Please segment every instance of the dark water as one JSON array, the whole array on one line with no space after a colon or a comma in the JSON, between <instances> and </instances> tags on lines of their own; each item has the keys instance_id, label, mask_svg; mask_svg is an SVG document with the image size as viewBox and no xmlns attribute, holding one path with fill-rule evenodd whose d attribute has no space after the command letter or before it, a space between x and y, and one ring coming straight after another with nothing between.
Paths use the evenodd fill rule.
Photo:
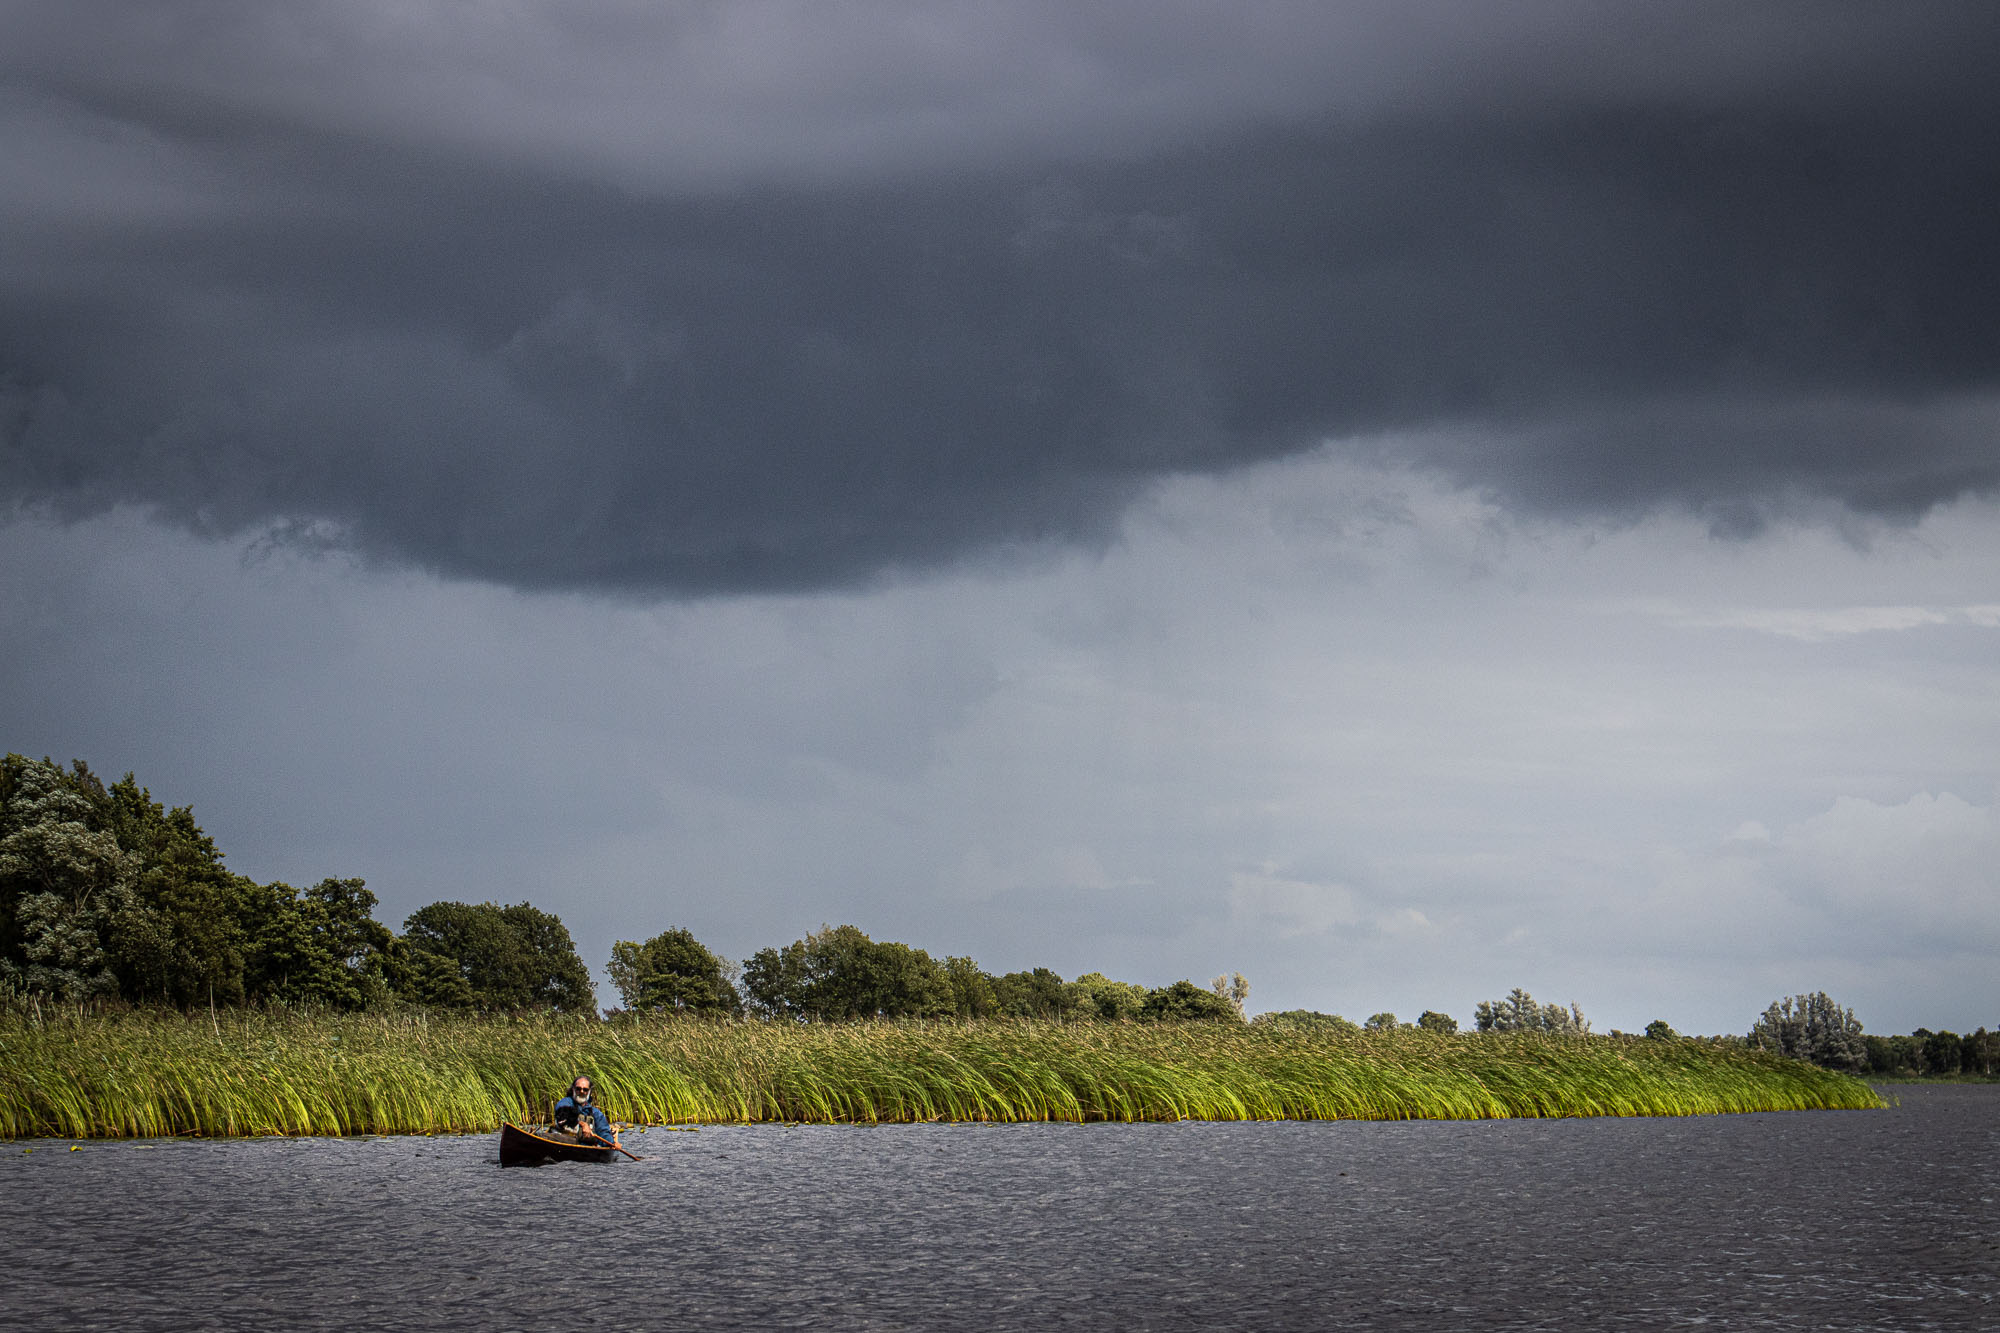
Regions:
<instances>
[{"instance_id":1,"label":"dark water","mask_svg":"<svg viewBox=\"0 0 2000 1333\"><path fill-rule=\"evenodd\" d=\"M644 1163L499 1170L492 1138L329 1140L0 1145L0 1193L9 1223L0 1325L35 1329L338 1328L1433 1329L2000 1329L2000 1086L1894 1088L1898 1109L1647 1121L1107 1126L752 1127L629 1136Z\"/></svg>"}]
</instances>

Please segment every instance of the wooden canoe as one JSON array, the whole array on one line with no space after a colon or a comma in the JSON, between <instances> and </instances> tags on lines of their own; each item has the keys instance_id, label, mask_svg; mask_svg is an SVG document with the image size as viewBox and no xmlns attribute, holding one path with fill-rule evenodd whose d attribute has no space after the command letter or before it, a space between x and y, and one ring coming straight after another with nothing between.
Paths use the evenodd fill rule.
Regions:
<instances>
[{"instance_id":1,"label":"wooden canoe","mask_svg":"<svg viewBox=\"0 0 2000 1333\"><path fill-rule=\"evenodd\" d=\"M558 1161L607 1162L615 1159L617 1151L614 1147L582 1141L551 1131L535 1131L503 1121L499 1144L499 1161L502 1166L535 1165Z\"/></svg>"}]
</instances>

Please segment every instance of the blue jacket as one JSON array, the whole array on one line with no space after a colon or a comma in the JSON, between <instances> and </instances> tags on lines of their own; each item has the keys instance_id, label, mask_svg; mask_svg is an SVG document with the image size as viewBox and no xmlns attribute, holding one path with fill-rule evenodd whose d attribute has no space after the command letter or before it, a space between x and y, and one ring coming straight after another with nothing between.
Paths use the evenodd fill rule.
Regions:
<instances>
[{"instance_id":1,"label":"blue jacket","mask_svg":"<svg viewBox=\"0 0 2000 1333\"><path fill-rule=\"evenodd\" d=\"M612 1130L606 1113L594 1103L586 1108L579 1108L572 1097L566 1095L556 1104L555 1115L557 1128L565 1129L576 1127L578 1121L585 1121L601 1140L608 1144L613 1142Z\"/></svg>"}]
</instances>

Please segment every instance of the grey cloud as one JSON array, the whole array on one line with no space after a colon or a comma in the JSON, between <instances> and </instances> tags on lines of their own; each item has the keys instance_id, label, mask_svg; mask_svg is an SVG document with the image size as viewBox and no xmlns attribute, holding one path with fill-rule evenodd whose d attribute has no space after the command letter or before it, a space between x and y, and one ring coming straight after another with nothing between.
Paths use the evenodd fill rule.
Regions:
<instances>
[{"instance_id":1,"label":"grey cloud","mask_svg":"<svg viewBox=\"0 0 2000 1333\"><path fill-rule=\"evenodd\" d=\"M932 64L906 58L925 38L864 5L842 11L894 41L807 43L787 7L523 9L561 38L529 62L529 29L440 35L387 7L303 8L249 22L231 5L190 10L27 7L2 113L17 144L0 231L0 488L16 502L72 516L131 502L200 532L332 531L371 557L520 586L683 591L824 586L1018 543L1102 540L1131 495L1162 474L1226 468L1340 438L1477 483L1510 504L1566 515L1688 505L1733 532L1800 495L1899 517L1999 481L1988 408L2000 368L2000 262L1987 235L2000 193L1989 159L2000 102L1970 77L2000 39L1943 7L1802 25L1787 6L1724 22L1592 28L1567 4L1472 20L1431 41L1386 10L1252 9L1211 66L1197 58L1213 24L1177 8L1154 30L1117 6L1024 12L1014 28L943 9ZM740 128L692 114L640 74L707 53L747 89ZM958 71L973 38L986 40L992 68Z\"/></svg>"},{"instance_id":2,"label":"grey cloud","mask_svg":"<svg viewBox=\"0 0 2000 1333\"><path fill-rule=\"evenodd\" d=\"M1164 485L1127 513L1116 549L1001 577L975 570L845 596L717 598L639 606L592 596L534 596L277 555L257 564L121 512L65 529L33 521L0 527L0 726L11 748L133 770L169 803L190 803L242 873L308 883L327 873L367 877L390 921L435 898L532 900L560 913L593 963L617 940L680 924L734 958L833 920L1006 968L1042 965L1160 983L1241 966L1264 1008L1458 1013L1514 984L1579 1000L1602 1028L1663 1016L1688 1031L1740 1031L1774 995L1826 986L1882 1031L1992 1023L1989 942L2000 919L1992 756L2000 745L1991 624L1906 620L1900 631L1821 638L1768 631L1773 612L1829 614L1988 600L2000 559L2000 507L1961 502L1865 554L1824 531L1781 526L1754 548L1710 544L1676 516L1602 530L1509 521L1459 489L1321 454ZM1745 855L1750 821L1773 831L1762 855Z\"/></svg>"},{"instance_id":3,"label":"grey cloud","mask_svg":"<svg viewBox=\"0 0 2000 1333\"><path fill-rule=\"evenodd\" d=\"M1614 101L1689 108L1974 93L1989 82L1992 24L1973 7L1945 4L1877 5L1845 0L1698 1L1637 7L1592 0L1542 0L1499 7L1476 0L1243 1L1223 13L1199 0L1028 0L1003 6L949 2L913 8L896 0L601 0L471 7L442 0L299 0L278 10L247 0L22 0L10 6L8 66L72 96L201 125L221 118L481 154L668 192L779 178L841 179L913 169L1142 153L1187 136L1328 113L1486 112Z\"/></svg>"},{"instance_id":4,"label":"grey cloud","mask_svg":"<svg viewBox=\"0 0 2000 1333\"><path fill-rule=\"evenodd\" d=\"M2000 398L1989 391L1956 397L1861 396L1830 388L1824 396L1730 395L1608 404L1494 438L1445 432L1397 442L1407 455L1499 490L1517 511L1558 515L1586 512L1611 517L1636 517L1639 510L1669 502L1703 517L1717 536L1753 536L1777 518L1807 517L1830 496L1857 513L1907 524L1941 501L1966 493L1992 491L2000 472Z\"/></svg>"}]
</instances>

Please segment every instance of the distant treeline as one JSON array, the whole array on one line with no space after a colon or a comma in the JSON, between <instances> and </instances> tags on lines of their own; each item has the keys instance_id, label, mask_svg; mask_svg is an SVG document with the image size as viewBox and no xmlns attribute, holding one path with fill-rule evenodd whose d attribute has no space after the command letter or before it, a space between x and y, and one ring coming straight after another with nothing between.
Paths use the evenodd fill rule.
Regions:
<instances>
[{"instance_id":1,"label":"distant treeline","mask_svg":"<svg viewBox=\"0 0 2000 1333\"><path fill-rule=\"evenodd\" d=\"M1922 1027L1907 1036L1865 1036L1866 1060L1863 1072L1892 1077L1966 1077L1991 1078L2000 1073L2000 1032L1989 1032L1983 1025L1972 1033L1961 1036L1948 1030L1933 1032Z\"/></svg>"},{"instance_id":2,"label":"distant treeline","mask_svg":"<svg viewBox=\"0 0 2000 1333\"><path fill-rule=\"evenodd\" d=\"M1094 971L1069 982L1044 966L995 976L966 956L934 957L923 949L892 941L876 941L851 924L823 928L783 947L760 949L737 970L701 945L688 931L673 928L643 943L617 942L608 967L627 1011L680 1010L826 1022L875 1017L976 1019L1002 1017L1072 1021L1241 1019L1250 988L1241 974L1217 978L1207 990L1185 979L1156 989L1114 980Z\"/></svg>"},{"instance_id":3,"label":"distant treeline","mask_svg":"<svg viewBox=\"0 0 2000 1333\"><path fill-rule=\"evenodd\" d=\"M595 1014L591 976L560 918L532 906L435 902L409 915L399 935L373 918L377 899L358 878L326 878L306 889L236 875L186 807L166 809L130 774L108 786L80 760L67 767L10 753L0 764L0 987L21 997L181 1008L276 1005L354 1011L406 1005L499 1012L548 1011ZM936 958L910 945L875 940L845 924L754 955L738 970L680 929L615 946L608 966L625 1008L829 1021L862 1017L1009 1017L1054 1019L1241 1020L1249 986L1239 973L1204 988L1186 980L1153 989L1091 973L1070 982L1045 967L993 976L965 957Z\"/></svg>"},{"instance_id":4,"label":"distant treeline","mask_svg":"<svg viewBox=\"0 0 2000 1333\"><path fill-rule=\"evenodd\" d=\"M1785 998L1770 1005L1749 1033L1747 1044L1845 1072L1900 1077L1991 1077L2000 1072L2000 1032L1989 1032L1982 1026L1969 1036L1920 1028L1907 1036L1866 1035L1852 1010L1841 1007L1823 992Z\"/></svg>"},{"instance_id":5,"label":"distant treeline","mask_svg":"<svg viewBox=\"0 0 2000 1333\"><path fill-rule=\"evenodd\" d=\"M165 809L129 774L107 787L81 760L67 767L10 753L0 763L0 991L18 998L179 1008L266 1006L372 1012L401 1006L508 1013L535 1011L594 1015L598 1009L590 975L561 920L533 906L434 902L408 916L399 935L372 917L377 900L360 879L327 878L304 890L236 875L186 807ZM1069 981L1045 967L994 975L963 955L944 958L840 924L754 954L737 968L680 928L614 945L608 965L623 1010L827 1022L864 1018L1009 1018L1062 1021L1245 1021L1249 984L1241 973L1150 988L1092 972ZM1907 1037L1864 1037L1854 1015L1820 994L1775 1002L1741 1043L1849 1072L1992 1075L2000 1061L2000 1034L1920 1031ZM1518 989L1476 1008L1479 1032L1588 1036L1592 1027L1576 1005L1541 1004ZM1356 1024L1338 1015L1297 1010L1258 1015L1256 1025L1335 1033L1413 1029L1444 1035L1459 1030L1455 1018L1428 1009L1411 1025L1384 1011ZM1663 1019L1646 1028L1647 1038L1677 1037Z\"/></svg>"}]
</instances>

